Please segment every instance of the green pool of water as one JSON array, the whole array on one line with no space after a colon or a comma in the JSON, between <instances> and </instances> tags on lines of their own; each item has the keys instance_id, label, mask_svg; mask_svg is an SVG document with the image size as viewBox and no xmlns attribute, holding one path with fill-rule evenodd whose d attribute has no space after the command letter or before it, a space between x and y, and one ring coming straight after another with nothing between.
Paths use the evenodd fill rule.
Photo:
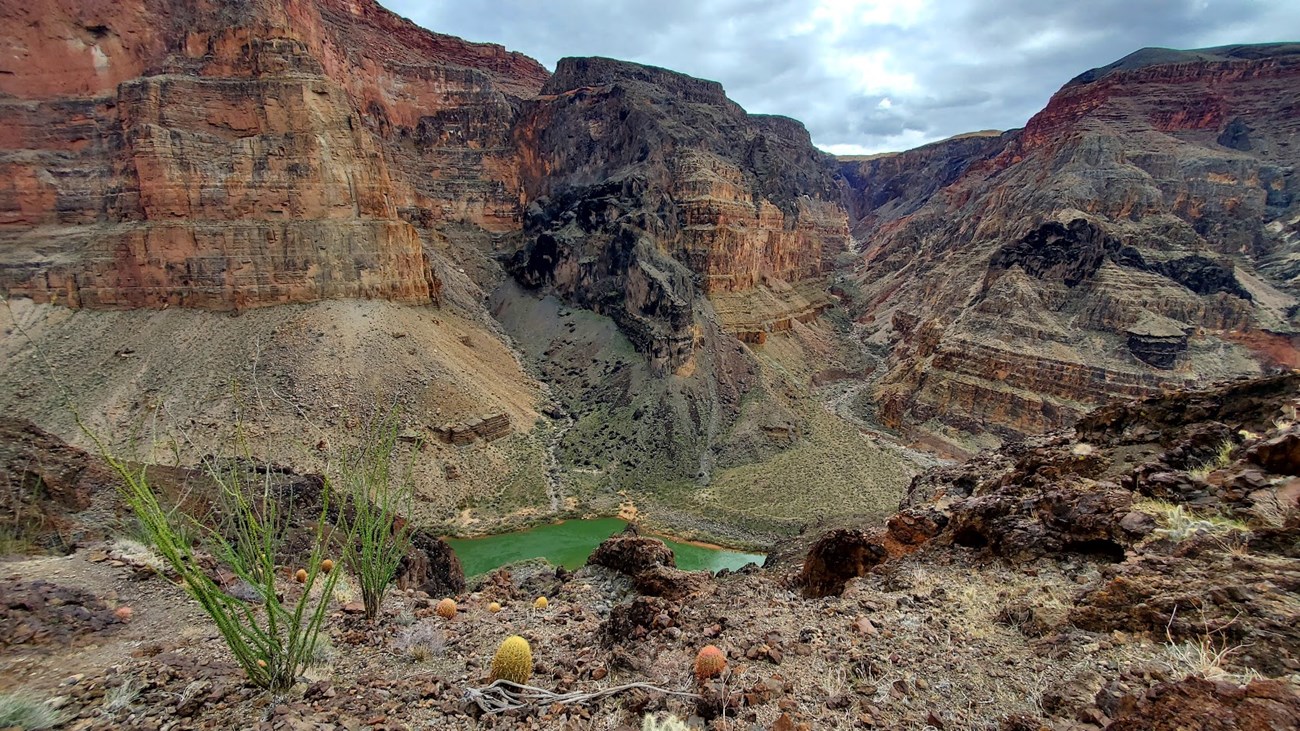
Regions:
<instances>
[{"instance_id":1,"label":"green pool of water","mask_svg":"<svg viewBox=\"0 0 1300 731\"><path fill-rule=\"evenodd\" d=\"M503 565L532 558L544 558L552 564L574 570L584 565L589 555L602 541L625 528L626 522L616 518L571 520L556 524L543 525L524 531L470 539L447 539L461 561L466 576L483 574ZM702 570L738 569L751 562L762 564L765 555L713 549L664 539L675 555L677 566L685 570Z\"/></svg>"}]
</instances>

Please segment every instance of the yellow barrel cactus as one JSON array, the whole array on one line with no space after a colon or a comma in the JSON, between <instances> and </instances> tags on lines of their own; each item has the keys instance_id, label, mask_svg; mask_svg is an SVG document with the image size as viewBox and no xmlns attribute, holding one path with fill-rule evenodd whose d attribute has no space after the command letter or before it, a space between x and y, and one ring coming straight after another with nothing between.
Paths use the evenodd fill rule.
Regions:
<instances>
[{"instance_id":1,"label":"yellow barrel cactus","mask_svg":"<svg viewBox=\"0 0 1300 731\"><path fill-rule=\"evenodd\" d=\"M496 653L491 665L490 682L505 680L521 685L526 684L531 676L532 668L532 659L530 646L527 640L519 636L513 635L504 640Z\"/></svg>"},{"instance_id":2,"label":"yellow barrel cactus","mask_svg":"<svg viewBox=\"0 0 1300 731\"><path fill-rule=\"evenodd\" d=\"M435 611L437 615L446 619L451 619L457 614L457 606L454 600L448 598L444 598L436 606Z\"/></svg>"}]
</instances>

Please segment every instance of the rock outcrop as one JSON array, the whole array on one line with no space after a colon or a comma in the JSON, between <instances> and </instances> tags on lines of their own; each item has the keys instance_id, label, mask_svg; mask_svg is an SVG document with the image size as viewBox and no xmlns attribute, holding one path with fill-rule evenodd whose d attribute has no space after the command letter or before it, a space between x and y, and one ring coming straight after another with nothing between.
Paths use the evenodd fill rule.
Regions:
<instances>
[{"instance_id":1,"label":"rock outcrop","mask_svg":"<svg viewBox=\"0 0 1300 731\"><path fill-rule=\"evenodd\" d=\"M695 304L702 295L723 295L820 278L848 242L848 220L839 204L840 188L831 159L815 149L804 126L791 119L748 114L728 98L719 84L661 69L601 58L562 59L538 99L528 105L515 135L524 152L523 185L530 206L524 228L525 244L511 265L518 279L528 287L540 287L613 318L636 345L664 370L678 368L689 360L700 340ZM787 317L779 305L769 319Z\"/></svg>"},{"instance_id":2,"label":"rock outcrop","mask_svg":"<svg viewBox=\"0 0 1300 731\"><path fill-rule=\"evenodd\" d=\"M855 240L864 257L851 283L844 286L871 341L892 348L877 390L884 422L905 430L929 422L915 434L953 438L952 429L1016 436L1063 427L1106 398L1144 396L1204 379L1300 365L1294 262L1298 201L1291 169L1299 160L1290 140L1296 131L1293 109L1300 94L1300 54L1294 45L1227 47L1193 52L1145 51L1071 81L1022 130L955 139L898 155L843 163L857 194L851 198ZM926 182L907 171L928 172Z\"/></svg>"},{"instance_id":3,"label":"rock outcrop","mask_svg":"<svg viewBox=\"0 0 1300 731\"><path fill-rule=\"evenodd\" d=\"M0 507L5 515L7 537L14 542L48 550L70 551L85 537L88 527L67 517L90 508L96 496L113 490L117 480L103 463L25 420L2 418L0 422ZM99 530L90 530L91 535L99 535Z\"/></svg>"},{"instance_id":4,"label":"rock outcrop","mask_svg":"<svg viewBox=\"0 0 1300 731\"><path fill-rule=\"evenodd\" d=\"M776 337L791 360L835 360L853 374L872 374L863 414L927 444L969 453L975 435L1009 438L1064 427L1106 397L1138 398L1213 378L1299 365L1296 284L1295 114L1300 55L1292 45L1142 53L1073 80L1022 130L961 136L905 153L837 160L819 151L794 119L747 114L714 82L608 58L562 59L553 74L520 54L425 31L368 0L128 0L119 4L47 0L15 11L0 64L0 288L10 295L83 308L192 308L225 310L356 297L447 305L470 323L467 348L479 335L530 357L565 410L557 452L564 466L593 470L595 483L656 487L710 483L719 471L757 463L804 444L813 432L803 369L754 357ZM454 446L536 436L526 397L450 409L429 427ZM607 317L618 329L559 321L557 300ZM385 380L427 379L394 362ZM857 330L842 319L821 316L843 305L857 318ZM512 341L488 317L487 300Z\"/></svg>"},{"instance_id":5,"label":"rock outcrop","mask_svg":"<svg viewBox=\"0 0 1300 731\"><path fill-rule=\"evenodd\" d=\"M849 580L861 576L888 556L888 552L874 540L867 531L840 529L825 533L810 549L802 567L798 582L807 597L820 597L840 594Z\"/></svg>"},{"instance_id":6,"label":"rock outcrop","mask_svg":"<svg viewBox=\"0 0 1300 731\"><path fill-rule=\"evenodd\" d=\"M424 31L370 1L315 0L183 3L153 0L90 4L56 0L16 11L0 81L0 151L0 287L12 294L79 307L193 307L227 309L345 297L430 303L440 298L442 263L432 250L447 220L467 221L497 230L517 225L519 209L507 141L517 96L535 94L548 74L538 64L518 54Z\"/></svg>"},{"instance_id":7,"label":"rock outcrop","mask_svg":"<svg viewBox=\"0 0 1300 731\"><path fill-rule=\"evenodd\" d=\"M433 597L452 596L465 590L465 578L461 562L447 542L423 529L417 529L411 533L411 549L401 562L396 578L396 585L402 589L420 590Z\"/></svg>"},{"instance_id":8,"label":"rock outcrop","mask_svg":"<svg viewBox=\"0 0 1300 731\"><path fill-rule=\"evenodd\" d=\"M634 576L655 566L674 568L676 564L673 552L662 540L626 533L608 538L597 547L587 560L587 565L599 565L630 576Z\"/></svg>"},{"instance_id":9,"label":"rock outcrop","mask_svg":"<svg viewBox=\"0 0 1300 731\"><path fill-rule=\"evenodd\" d=\"M1174 642L1203 641L1207 632L1220 642L1247 645L1267 636L1270 650L1251 653L1248 661L1270 673L1282 673L1300 662L1300 632L1291 626L1288 593L1300 584L1300 575L1292 558L1300 529L1300 487L1293 476L1300 429L1288 420L1300 404L1300 374L1293 373L1103 406L1079 421L1077 428L1012 443L955 467L935 469L916 478L887 530L836 530L823 535L808 552L800 582L811 595L842 592L847 581L917 549L932 557L950 549L1006 558L1020 566L1039 559L1092 561L1099 566L1099 580L1078 594L1062 618L1090 632L1145 631Z\"/></svg>"},{"instance_id":10,"label":"rock outcrop","mask_svg":"<svg viewBox=\"0 0 1300 731\"><path fill-rule=\"evenodd\" d=\"M1124 699L1118 709L1118 716L1104 728L1108 731L1173 731L1185 729L1222 729L1226 731L1269 731L1273 729L1293 728L1300 724L1300 696L1284 683L1273 680L1254 680L1243 687L1230 683L1216 682L1202 678L1190 677L1178 682L1162 683L1148 690L1139 697Z\"/></svg>"}]
</instances>

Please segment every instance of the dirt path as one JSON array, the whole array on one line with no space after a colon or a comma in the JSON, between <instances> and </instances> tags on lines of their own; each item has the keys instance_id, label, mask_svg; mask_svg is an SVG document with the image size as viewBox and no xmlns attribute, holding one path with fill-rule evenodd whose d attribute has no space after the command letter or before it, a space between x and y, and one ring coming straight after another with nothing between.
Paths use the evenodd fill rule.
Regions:
<instances>
[{"instance_id":1,"label":"dirt path","mask_svg":"<svg viewBox=\"0 0 1300 731\"><path fill-rule=\"evenodd\" d=\"M563 481L563 476L565 472L558 455L559 448L566 434L576 423L574 419L566 413L561 419L552 419L552 425L553 431L546 446L546 490L551 513L558 514L563 506L565 493ZM543 396L548 398L552 395L549 384L541 383Z\"/></svg>"},{"instance_id":2,"label":"dirt path","mask_svg":"<svg viewBox=\"0 0 1300 731\"><path fill-rule=\"evenodd\" d=\"M845 421L855 425L863 436L874 445L896 453L919 471L938 466L953 464L953 462L933 454L907 446L899 442L896 437L885 432L876 424L864 418L853 410L853 405L862 393L872 387L884 374L879 357L863 345L859 332L861 326L855 324L853 337L847 339L857 346L863 358L872 365L872 371L866 379L834 382L823 387L821 393L826 410Z\"/></svg>"}]
</instances>

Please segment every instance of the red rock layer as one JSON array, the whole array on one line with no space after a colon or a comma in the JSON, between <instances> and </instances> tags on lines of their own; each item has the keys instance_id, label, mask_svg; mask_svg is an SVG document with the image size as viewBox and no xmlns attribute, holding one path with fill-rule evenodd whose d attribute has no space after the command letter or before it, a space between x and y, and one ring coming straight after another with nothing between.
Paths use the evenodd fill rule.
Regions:
<instances>
[{"instance_id":1,"label":"red rock layer","mask_svg":"<svg viewBox=\"0 0 1300 731\"><path fill-rule=\"evenodd\" d=\"M336 297L378 297L423 303L437 296L440 285L424 246L449 218L497 229L518 225L519 195L506 164L511 94L532 95L548 76L538 64L518 54L424 31L366 0L259 0L236 8L224 3L133 0L121 3L54 0L23 9L5 31L0 85L0 285L14 294L90 307L189 306L223 309ZM438 135L419 132L431 115L460 115L467 124L438 124Z\"/></svg>"}]
</instances>

